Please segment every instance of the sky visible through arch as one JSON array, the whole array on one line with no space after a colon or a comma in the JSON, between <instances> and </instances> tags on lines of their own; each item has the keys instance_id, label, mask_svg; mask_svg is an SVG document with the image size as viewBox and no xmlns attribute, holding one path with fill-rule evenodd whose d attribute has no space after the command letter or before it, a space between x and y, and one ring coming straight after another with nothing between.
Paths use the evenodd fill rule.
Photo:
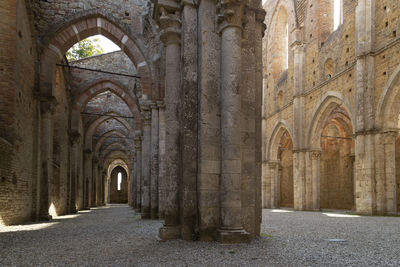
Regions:
<instances>
[{"instance_id":1,"label":"sky visible through arch","mask_svg":"<svg viewBox=\"0 0 400 267\"><path fill-rule=\"evenodd\" d=\"M88 39L93 40L93 39L97 39L99 40L98 44L103 48L104 52L104 53L108 53L120 50L120 47L119 47L112 42L112 41L105 37L101 35L96 35L88 38Z\"/></svg>"}]
</instances>

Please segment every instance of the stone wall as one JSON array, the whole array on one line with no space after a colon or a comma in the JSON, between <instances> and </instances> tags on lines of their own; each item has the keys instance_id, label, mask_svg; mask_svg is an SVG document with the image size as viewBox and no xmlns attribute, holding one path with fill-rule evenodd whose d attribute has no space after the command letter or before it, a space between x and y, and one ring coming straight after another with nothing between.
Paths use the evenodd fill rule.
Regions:
<instances>
[{"instance_id":1,"label":"stone wall","mask_svg":"<svg viewBox=\"0 0 400 267\"><path fill-rule=\"evenodd\" d=\"M127 174L125 170L121 167L117 166L119 167L114 168L114 169L111 173L110 180L111 178L110 187L110 203L127 203L128 201L128 187ZM121 190L118 190L117 184L118 180L118 173L122 173L122 177Z\"/></svg>"},{"instance_id":2,"label":"stone wall","mask_svg":"<svg viewBox=\"0 0 400 267\"><path fill-rule=\"evenodd\" d=\"M342 1L342 24L333 32L332 1L295 1L277 0L268 2L264 7L268 14L266 19L267 29L263 44L264 78L264 176L266 186L272 183L268 180L275 174L268 164L273 164L275 157L271 153L275 151L276 139L281 137L280 127L287 129L293 140L294 170L293 174L294 184L295 209L318 209L327 203L326 194L335 195L326 186L331 186L342 192L352 192L343 205L347 208L354 208L361 213L378 213L393 212L393 203L399 203L393 192L396 192L394 178L394 139L385 136L398 125L393 121L399 112L394 110L382 115L382 105L397 89L384 89L395 87L400 58L397 52L399 48L398 27L398 3L394 1ZM349 116L345 127L351 130L349 135L356 144L354 148L340 148L340 155L330 156L321 138L322 132L335 108L342 108ZM273 57L274 28L280 8L285 8L288 13L289 35L289 65L286 76L277 81L273 79L271 74L275 71L271 61ZM271 199L274 189L265 187L264 194L266 199ZM333 162L327 163L328 157L335 161L334 166L341 166L341 174L332 166ZM336 177L335 181L324 181L325 177ZM342 141L332 146L335 150L340 144L350 141ZM265 207L270 207L272 203L264 201ZM355 163L352 162L355 153Z\"/></svg>"},{"instance_id":3,"label":"stone wall","mask_svg":"<svg viewBox=\"0 0 400 267\"><path fill-rule=\"evenodd\" d=\"M32 39L31 23L24 1L2 1L0 9L2 19L1 28L0 61L1 75L0 82L2 87L0 113L1 142L0 197L0 224L16 224L30 219L36 215L37 169L37 148L38 140L37 129L38 107L34 97L34 69L35 43Z\"/></svg>"}]
</instances>

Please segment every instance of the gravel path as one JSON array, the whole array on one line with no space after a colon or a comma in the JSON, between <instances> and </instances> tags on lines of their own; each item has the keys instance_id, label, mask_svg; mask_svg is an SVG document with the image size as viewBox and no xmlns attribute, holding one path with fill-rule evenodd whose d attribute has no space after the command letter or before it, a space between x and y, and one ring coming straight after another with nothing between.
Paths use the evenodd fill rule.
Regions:
<instances>
[{"instance_id":1,"label":"gravel path","mask_svg":"<svg viewBox=\"0 0 400 267\"><path fill-rule=\"evenodd\" d=\"M305 212L282 212L282 210L263 210L262 237L248 244L234 245L224 245L216 243L175 241L159 242L156 238L157 229L161 226L161 221L140 220L140 216L126 205L113 205L108 207L95 209L74 215L58 217L52 223L5 227L0 227L0 266L14 265L23 266L51 265L120 266L132 265L141 266L272 266L335 265L339 266L400 265L400 217L359 217L335 213Z\"/></svg>"}]
</instances>

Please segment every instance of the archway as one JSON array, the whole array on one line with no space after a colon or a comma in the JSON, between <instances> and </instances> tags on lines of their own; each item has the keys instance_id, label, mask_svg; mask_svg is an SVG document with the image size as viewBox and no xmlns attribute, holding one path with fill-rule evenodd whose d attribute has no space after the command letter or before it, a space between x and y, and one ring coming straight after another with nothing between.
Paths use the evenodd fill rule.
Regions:
<instances>
[{"instance_id":1,"label":"archway","mask_svg":"<svg viewBox=\"0 0 400 267\"><path fill-rule=\"evenodd\" d=\"M119 166L116 166L111 173L110 180L110 202L111 204L115 203L122 204L128 203L128 180L127 173L123 167Z\"/></svg>"},{"instance_id":2,"label":"archway","mask_svg":"<svg viewBox=\"0 0 400 267\"><path fill-rule=\"evenodd\" d=\"M284 131L281 137L278 150L278 159L280 164L279 169L279 191L280 189L279 198L279 207L287 207L294 208L294 190L293 185L294 187L293 178L293 145L292 140L288 132L289 131Z\"/></svg>"},{"instance_id":3,"label":"archway","mask_svg":"<svg viewBox=\"0 0 400 267\"><path fill-rule=\"evenodd\" d=\"M267 166L263 170L263 191L262 189L263 207L265 208L294 207L294 192L293 169L293 149L294 145L290 129L288 125L285 121L282 120L277 122L270 136L266 150L266 161L268 162Z\"/></svg>"},{"instance_id":4,"label":"archway","mask_svg":"<svg viewBox=\"0 0 400 267\"><path fill-rule=\"evenodd\" d=\"M383 153L381 156L384 162L384 177L382 177L386 185L384 195L386 199L384 208L381 209L387 212L400 212L400 66L399 64L393 72L385 86L378 104L377 113L375 122L376 128L381 130L381 137L383 141L378 147ZM394 171L390 168L394 166Z\"/></svg>"},{"instance_id":5,"label":"archway","mask_svg":"<svg viewBox=\"0 0 400 267\"><path fill-rule=\"evenodd\" d=\"M308 132L307 141L311 151L311 164L313 167L310 174L313 187L308 191L312 192L312 203L310 203L309 208L317 209L321 208L344 209L353 209L355 204L354 183L354 158L353 121L353 117L347 101L340 93L334 92L327 92L323 97L316 109L314 111Z\"/></svg>"},{"instance_id":6,"label":"archway","mask_svg":"<svg viewBox=\"0 0 400 267\"><path fill-rule=\"evenodd\" d=\"M320 207L331 209L354 209L355 202L354 191L354 174L353 170L354 158L354 142L352 138L352 131L351 122L347 113L342 108L337 107L330 115L325 126L322 131L321 136L321 141L320 178Z\"/></svg>"}]
</instances>

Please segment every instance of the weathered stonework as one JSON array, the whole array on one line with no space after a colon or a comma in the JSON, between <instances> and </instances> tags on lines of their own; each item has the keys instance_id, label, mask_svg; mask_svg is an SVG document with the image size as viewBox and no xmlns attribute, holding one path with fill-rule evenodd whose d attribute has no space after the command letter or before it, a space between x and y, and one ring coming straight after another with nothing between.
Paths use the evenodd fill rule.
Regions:
<instances>
[{"instance_id":1,"label":"weathered stonework","mask_svg":"<svg viewBox=\"0 0 400 267\"><path fill-rule=\"evenodd\" d=\"M396 159L397 152L395 144L398 114L394 103L399 65L397 28L398 2L341 0L341 18L337 29L333 28L333 7L331 1L301 1L271 0L264 7L268 14L266 18L267 29L263 44L263 82L264 86L263 135L263 207L276 207L284 205L285 199L278 195L283 189L283 195L293 194L293 208L300 210L317 210L323 208L353 209L362 214L380 214L398 212L398 179L395 170L398 163ZM276 46L286 33L278 30L283 23L288 25L288 47L287 56L284 46ZM292 155L286 152L286 148L279 141L286 133L293 144ZM294 172L278 171L292 166ZM287 69L281 61L288 57Z\"/></svg>"}]
</instances>

